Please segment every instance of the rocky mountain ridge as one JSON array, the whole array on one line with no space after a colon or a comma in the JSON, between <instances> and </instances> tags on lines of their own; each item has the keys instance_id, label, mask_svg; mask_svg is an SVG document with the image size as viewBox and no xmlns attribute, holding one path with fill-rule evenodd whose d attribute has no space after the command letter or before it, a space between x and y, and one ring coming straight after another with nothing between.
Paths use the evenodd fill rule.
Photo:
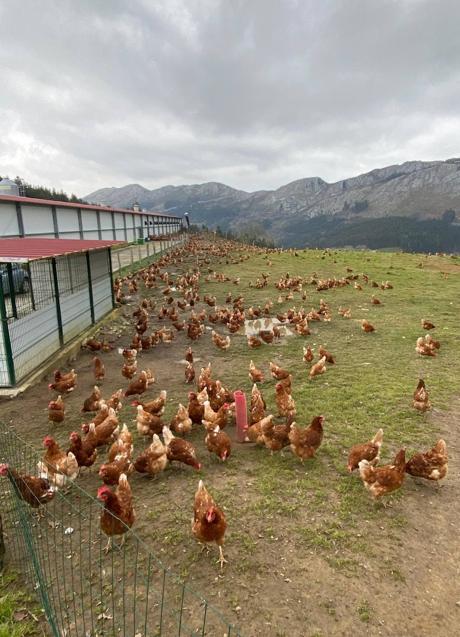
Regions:
<instances>
[{"instance_id":1,"label":"rocky mountain ridge","mask_svg":"<svg viewBox=\"0 0 460 637\"><path fill-rule=\"evenodd\" d=\"M454 158L443 161L410 161L381 168L353 177L330 183L318 177L300 179L270 191L246 192L215 182L194 185L170 186L149 190L138 184L101 189L87 195L85 199L92 202L121 207L131 207L136 200L142 207L180 215L189 212L192 222L205 223L211 227L219 226L224 229L239 229L249 223L259 223L282 244L284 235L289 234L291 224L299 225L316 217L338 216L342 219L351 220L397 216L415 218L420 220L439 219L447 209L456 211L460 218L460 158Z\"/></svg>"}]
</instances>

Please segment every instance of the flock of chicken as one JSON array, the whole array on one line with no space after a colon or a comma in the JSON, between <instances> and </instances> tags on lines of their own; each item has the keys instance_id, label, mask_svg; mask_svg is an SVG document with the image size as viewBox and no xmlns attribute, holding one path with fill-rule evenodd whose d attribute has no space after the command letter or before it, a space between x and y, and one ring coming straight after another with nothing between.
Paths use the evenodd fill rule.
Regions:
<instances>
[{"instance_id":1,"label":"flock of chicken","mask_svg":"<svg viewBox=\"0 0 460 637\"><path fill-rule=\"evenodd\" d=\"M136 521L128 476L134 471L155 477L174 461L201 470L194 445L185 438L195 424L203 428L205 446L223 462L231 456L232 440L225 430L235 410L234 395L219 379L213 379L211 363L202 368L198 376L196 391L189 391L187 407L181 404L168 425L163 418L167 397L165 389L155 398L141 402L137 397L130 403L135 409L137 432L152 439L147 448L135 458L132 434L126 424L119 424L123 398L142 396L156 380L151 369L138 370L138 353L174 339L174 333L184 331L192 342L206 334L205 322L224 325L232 335L238 333L248 321L258 322L260 329L247 337L248 347L252 349L281 338L283 325L303 336L310 334L309 321L331 321L333 312L322 298L317 310L290 309L272 316L273 302L267 302L264 307L246 307L243 296L227 293L225 306L218 307L216 298L205 294L202 301L211 308L198 310L201 269L210 265L210 255L232 264L249 258L249 250L235 261L230 256L236 247L230 241L204 245L200 240L193 240L143 270L115 281L115 295L120 305L129 302L143 285L146 290L162 286L163 301L157 315L159 321L169 320L171 324L149 332L150 317L157 305L151 298L142 298L132 314L136 328L130 346L124 349L121 373L131 383L104 400L98 384L84 401L81 412L93 414L90 421L81 426L82 434L74 431L70 434L68 449L62 449L51 435L44 438L45 453L38 465L39 477L24 475L5 464L0 465L0 475L8 476L23 499L35 508L50 501L56 492L76 479L81 469L94 465L100 448L110 445L106 461L100 466L99 475L103 483L96 495L104 504L100 522L102 531L108 536L107 552L115 535L124 536ZM292 376L288 371L270 361L270 374L275 380L275 398L278 414L269 414L259 385L264 381L264 372L250 360L249 376L253 384L250 403L250 416L246 440L269 448L272 454L288 446L301 462L314 456L322 443L325 419L323 415L315 416L307 428L300 427L296 422L296 406L292 391ZM348 471L358 470L364 485L376 499L401 487L406 473L438 482L446 476L448 463L446 444L442 439L429 451L416 454L406 463L404 448L398 451L392 465L378 466L384 431L380 428L371 440L351 447L348 458ZM225 561L222 548L226 527L225 516L200 480L195 496L192 532L201 543L215 542L219 548L221 568ZM388 281L379 285L365 274L356 275L348 267L346 277L320 280L317 274L304 278L287 274L276 282L280 303L292 299L295 291L307 299L303 286L314 285L318 291L351 285L360 290L366 285L384 290L392 287ZM65 395L73 391L77 382L77 371L65 373L57 370L48 388L59 395L47 405L49 420L57 424L65 420ZM308 346L303 348L303 359L310 367L310 380L325 373L327 365L336 365L335 357L322 346L318 346L316 362L314 351ZM96 383L101 383L106 373L101 354L113 348L107 341L91 338L84 345L95 354L93 368ZM441 344L428 334L417 340L416 351L421 355L436 356ZM413 396L413 408L423 412L430 408L428 393L421 378ZM181 263L190 256L196 258L196 266L187 269L173 281L166 268ZM185 356L185 383L194 383L195 377L193 349L189 347ZM227 350L231 345L231 337L211 330L211 340L218 349ZM209 268L205 281L240 283ZM266 288L271 275L263 273L250 287ZM376 327L364 319L361 324L364 333L373 333ZM269 268L272 250L251 249L264 254ZM338 313L344 318L351 318L350 308L339 308ZM422 318L422 327L428 331L436 326ZM371 303L379 306L380 301L372 294Z\"/></svg>"}]
</instances>

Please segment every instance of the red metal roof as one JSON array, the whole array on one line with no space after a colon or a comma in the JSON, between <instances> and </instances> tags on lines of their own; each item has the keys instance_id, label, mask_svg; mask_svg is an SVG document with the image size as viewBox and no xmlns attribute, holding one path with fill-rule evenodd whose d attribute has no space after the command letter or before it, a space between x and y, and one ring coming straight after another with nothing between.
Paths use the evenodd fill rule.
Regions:
<instances>
[{"instance_id":1,"label":"red metal roof","mask_svg":"<svg viewBox=\"0 0 460 637\"><path fill-rule=\"evenodd\" d=\"M136 212L131 209L115 208L92 204L84 204L72 202L67 202L55 200L49 200L36 198L4 195L0 195L0 201L7 201L37 205L53 205L59 207L67 207L75 209L86 209L103 211L124 213L128 212L132 214L141 215L151 215L174 219L181 219L181 217L170 215L157 211Z\"/></svg>"},{"instance_id":2,"label":"red metal roof","mask_svg":"<svg viewBox=\"0 0 460 637\"><path fill-rule=\"evenodd\" d=\"M105 248L118 244L124 243L123 241L107 240L89 240L67 239L39 238L15 238L11 239L0 239L0 262L24 262L74 253L78 253Z\"/></svg>"}]
</instances>

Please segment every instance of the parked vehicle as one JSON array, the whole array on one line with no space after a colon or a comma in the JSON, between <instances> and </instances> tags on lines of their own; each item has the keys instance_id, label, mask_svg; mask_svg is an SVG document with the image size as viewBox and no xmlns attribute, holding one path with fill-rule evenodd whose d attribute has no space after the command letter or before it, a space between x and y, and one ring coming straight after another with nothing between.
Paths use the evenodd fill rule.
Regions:
<instances>
[{"instance_id":1,"label":"parked vehicle","mask_svg":"<svg viewBox=\"0 0 460 637\"><path fill-rule=\"evenodd\" d=\"M28 293L30 289L30 282L28 273L17 264L13 263L11 265L11 273L14 286L14 293ZM0 265L1 280L4 294L6 295L10 293L10 278L9 278L6 264Z\"/></svg>"}]
</instances>

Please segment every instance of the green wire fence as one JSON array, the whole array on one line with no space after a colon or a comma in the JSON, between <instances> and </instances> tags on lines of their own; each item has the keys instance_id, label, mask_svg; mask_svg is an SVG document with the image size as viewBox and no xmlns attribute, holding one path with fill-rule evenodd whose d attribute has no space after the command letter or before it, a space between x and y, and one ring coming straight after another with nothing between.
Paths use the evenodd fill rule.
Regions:
<instances>
[{"instance_id":1,"label":"green wire fence","mask_svg":"<svg viewBox=\"0 0 460 637\"><path fill-rule=\"evenodd\" d=\"M241 637L239 630L225 619L222 614L155 557L143 541L130 530L123 548L114 549L107 556L103 550L107 540L100 530L99 520L103 505L74 483L66 490L59 490L51 502L34 510L22 499L14 479L0 478L0 502L7 555L10 563L22 573L26 581L36 593L48 619L51 634L55 637L143 637L176 636ZM24 474L37 475L38 454L11 427L0 423L0 461Z\"/></svg>"}]
</instances>

